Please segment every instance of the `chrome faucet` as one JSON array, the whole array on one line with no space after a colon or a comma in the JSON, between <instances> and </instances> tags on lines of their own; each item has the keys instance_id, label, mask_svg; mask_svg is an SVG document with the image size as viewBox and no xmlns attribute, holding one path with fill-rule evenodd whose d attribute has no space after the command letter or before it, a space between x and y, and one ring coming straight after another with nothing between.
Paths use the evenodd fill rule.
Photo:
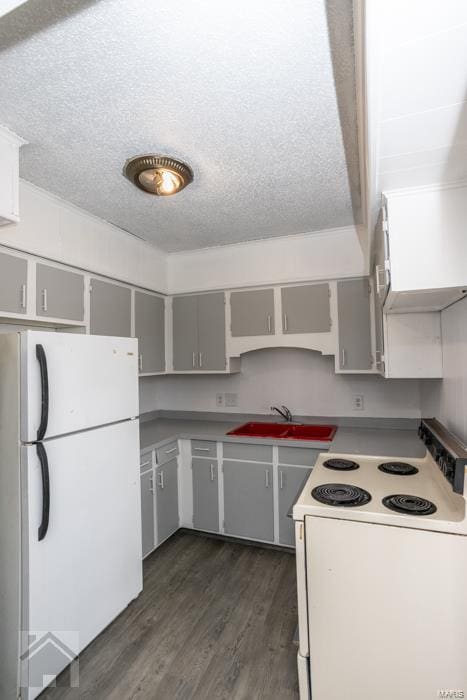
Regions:
<instances>
[{"instance_id":1,"label":"chrome faucet","mask_svg":"<svg viewBox=\"0 0 467 700\"><path fill-rule=\"evenodd\" d=\"M293 422L293 417L291 411L285 405L281 405L281 408L280 408L276 406L271 406L270 410L275 411L283 417L286 422Z\"/></svg>"}]
</instances>

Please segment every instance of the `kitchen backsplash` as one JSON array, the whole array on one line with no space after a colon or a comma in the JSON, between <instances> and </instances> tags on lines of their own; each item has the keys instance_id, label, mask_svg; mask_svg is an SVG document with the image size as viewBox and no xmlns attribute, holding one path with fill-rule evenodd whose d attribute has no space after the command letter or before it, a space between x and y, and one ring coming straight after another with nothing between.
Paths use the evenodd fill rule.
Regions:
<instances>
[{"instance_id":1,"label":"kitchen backsplash","mask_svg":"<svg viewBox=\"0 0 467 700\"><path fill-rule=\"evenodd\" d=\"M185 375L145 378L140 381L140 400L141 412L156 410L216 411L236 413L249 413L268 414L271 405L285 403L297 415L355 416L417 418L421 417L420 398L420 386L418 380L385 380L379 376L365 375L335 375L334 370L334 358L323 356L316 352L296 349L267 349L242 355L241 373L234 375L189 376ZM216 406L216 394L223 394L224 404L226 393L237 396L237 407ZM353 410L354 396L363 396L363 410Z\"/></svg>"}]
</instances>

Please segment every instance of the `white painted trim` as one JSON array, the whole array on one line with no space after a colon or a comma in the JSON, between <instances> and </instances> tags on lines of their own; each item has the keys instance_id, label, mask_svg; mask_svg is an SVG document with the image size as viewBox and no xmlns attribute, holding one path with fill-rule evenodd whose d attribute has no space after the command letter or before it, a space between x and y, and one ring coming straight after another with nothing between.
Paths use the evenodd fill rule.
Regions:
<instances>
[{"instance_id":1,"label":"white painted trim","mask_svg":"<svg viewBox=\"0 0 467 700\"><path fill-rule=\"evenodd\" d=\"M436 192L446 190L463 188L467 187L467 180L458 181L449 183L431 183L428 185L424 185L408 188L403 188L384 191L383 196L384 200L395 197L402 197L414 195L426 192Z\"/></svg>"}]
</instances>

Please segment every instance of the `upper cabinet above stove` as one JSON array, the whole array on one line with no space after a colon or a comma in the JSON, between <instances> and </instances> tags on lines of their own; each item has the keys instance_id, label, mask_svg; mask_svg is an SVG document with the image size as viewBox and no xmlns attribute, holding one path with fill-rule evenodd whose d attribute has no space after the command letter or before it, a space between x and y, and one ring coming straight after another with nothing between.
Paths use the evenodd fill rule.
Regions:
<instances>
[{"instance_id":1,"label":"upper cabinet above stove","mask_svg":"<svg viewBox=\"0 0 467 700\"><path fill-rule=\"evenodd\" d=\"M429 187L387 193L383 199L385 207L377 227L375 250L375 278L378 292L386 313L439 311L467 294L467 239L466 232L467 210L467 185L460 185Z\"/></svg>"}]
</instances>

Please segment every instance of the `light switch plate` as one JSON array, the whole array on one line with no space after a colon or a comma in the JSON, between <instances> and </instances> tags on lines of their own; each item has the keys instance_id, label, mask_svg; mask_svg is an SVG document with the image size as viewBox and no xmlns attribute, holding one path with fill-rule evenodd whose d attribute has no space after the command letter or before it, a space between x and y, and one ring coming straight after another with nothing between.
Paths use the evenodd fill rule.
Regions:
<instances>
[{"instance_id":1,"label":"light switch plate","mask_svg":"<svg viewBox=\"0 0 467 700\"><path fill-rule=\"evenodd\" d=\"M224 403L224 395L221 393L217 393L216 396L216 406L219 407L223 407Z\"/></svg>"},{"instance_id":2,"label":"light switch plate","mask_svg":"<svg viewBox=\"0 0 467 700\"><path fill-rule=\"evenodd\" d=\"M356 395L354 395L353 398L352 404L353 410L364 410L364 396L360 394Z\"/></svg>"}]
</instances>

